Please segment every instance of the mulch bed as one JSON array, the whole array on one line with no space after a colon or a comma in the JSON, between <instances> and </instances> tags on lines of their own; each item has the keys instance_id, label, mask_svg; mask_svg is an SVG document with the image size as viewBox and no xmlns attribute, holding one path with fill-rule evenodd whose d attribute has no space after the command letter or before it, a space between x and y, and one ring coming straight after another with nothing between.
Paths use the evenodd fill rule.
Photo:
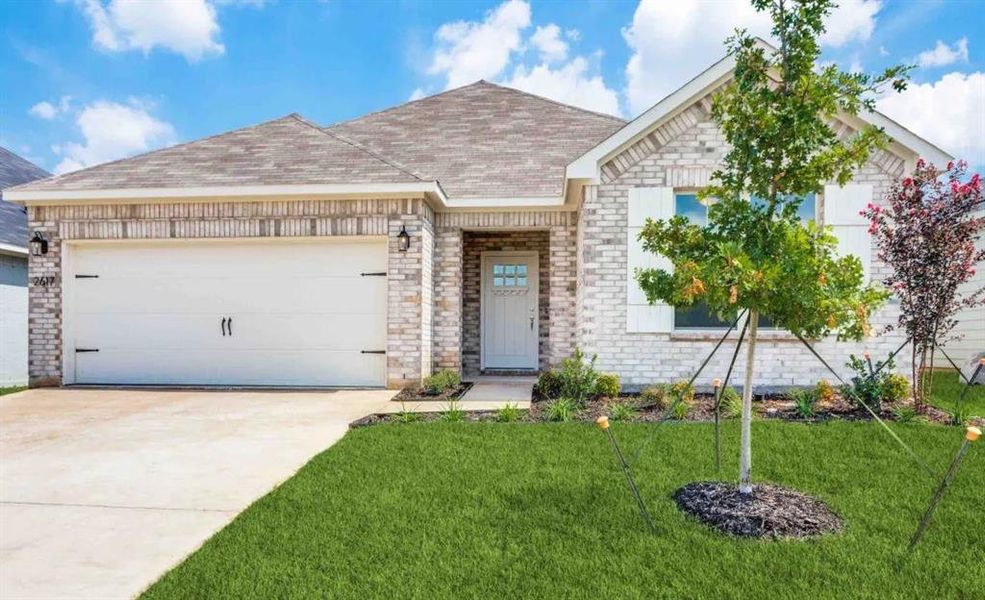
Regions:
<instances>
[{"instance_id":1,"label":"mulch bed","mask_svg":"<svg viewBox=\"0 0 985 600\"><path fill-rule=\"evenodd\" d=\"M458 387L443 391L438 394L430 394L421 388L406 388L400 391L392 400L396 402L403 402L407 404L425 402L442 402L447 403L458 399L468 391L472 386L473 382L461 382ZM409 406L408 410L413 409L413 406Z\"/></svg>"},{"instance_id":2,"label":"mulch bed","mask_svg":"<svg viewBox=\"0 0 985 600\"><path fill-rule=\"evenodd\" d=\"M842 531L843 520L820 500L793 490L770 484L756 484L750 497L740 494L737 485L718 482L695 482L686 485L675 492L673 497L681 510L722 533L734 536L773 539L809 538Z\"/></svg>"}]
</instances>

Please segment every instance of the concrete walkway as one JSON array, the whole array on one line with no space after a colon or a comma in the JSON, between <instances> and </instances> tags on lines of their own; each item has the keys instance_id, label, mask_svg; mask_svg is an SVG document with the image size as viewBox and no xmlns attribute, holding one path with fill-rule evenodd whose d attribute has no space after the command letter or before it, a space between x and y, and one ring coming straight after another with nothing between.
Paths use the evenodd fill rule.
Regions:
<instances>
[{"instance_id":1,"label":"concrete walkway","mask_svg":"<svg viewBox=\"0 0 985 600\"><path fill-rule=\"evenodd\" d=\"M494 409L499 408L507 404L515 404L520 408L529 408L532 394L533 387L537 380L537 377L517 376L480 376L462 398L461 403L462 408L466 410Z\"/></svg>"},{"instance_id":2,"label":"concrete walkway","mask_svg":"<svg viewBox=\"0 0 985 600\"><path fill-rule=\"evenodd\" d=\"M345 434L349 422L370 413L393 410L392 391L266 392L87 390L31 390L0 398L0 598L127 598L135 596L233 519L240 512Z\"/></svg>"}]
</instances>

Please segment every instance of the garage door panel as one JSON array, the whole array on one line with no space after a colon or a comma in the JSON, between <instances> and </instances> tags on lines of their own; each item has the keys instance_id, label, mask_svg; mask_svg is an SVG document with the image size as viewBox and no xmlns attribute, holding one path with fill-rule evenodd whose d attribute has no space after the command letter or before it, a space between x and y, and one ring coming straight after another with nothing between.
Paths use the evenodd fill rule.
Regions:
<instances>
[{"instance_id":1,"label":"garage door panel","mask_svg":"<svg viewBox=\"0 0 985 600\"><path fill-rule=\"evenodd\" d=\"M386 349L386 325L380 314L310 315L276 315L258 319L250 314L234 314L232 328L235 347L263 350L277 350L296 349L299 345L309 348L323 350L347 350L354 351Z\"/></svg>"},{"instance_id":2,"label":"garage door panel","mask_svg":"<svg viewBox=\"0 0 985 600\"><path fill-rule=\"evenodd\" d=\"M272 255L270 243L243 242L149 243L126 246L126 256L121 255L119 246L111 245L89 246L76 261L76 273L97 272L106 277L138 278L151 276L162 279L184 279L190 277L250 277L256 274L255 265L259 264L285 276L350 276L354 273L369 272L381 272L386 270L386 253L380 251L383 246L379 241L337 242L314 241L277 243L283 250ZM345 261L325 261L325 255L333 252L345 254ZM201 260L206 254L209 260ZM168 259L161 263L162 256Z\"/></svg>"},{"instance_id":3,"label":"garage door panel","mask_svg":"<svg viewBox=\"0 0 985 600\"><path fill-rule=\"evenodd\" d=\"M387 257L386 239L353 241L306 241L139 243L71 246L69 262L74 274L99 276L72 280L69 315L75 347L100 350L75 354L75 381L80 383L347 386L384 385L386 356L372 353L386 348L387 279L384 275ZM222 335L222 318L232 317L232 334Z\"/></svg>"}]
</instances>

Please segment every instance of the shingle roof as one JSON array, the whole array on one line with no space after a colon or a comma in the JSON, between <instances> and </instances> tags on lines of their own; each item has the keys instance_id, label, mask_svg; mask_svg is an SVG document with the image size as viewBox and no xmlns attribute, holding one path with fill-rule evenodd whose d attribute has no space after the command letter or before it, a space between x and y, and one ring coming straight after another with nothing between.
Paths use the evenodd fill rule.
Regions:
<instances>
[{"instance_id":1,"label":"shingle roof","mask_svg":"<svg viewBox=\"0 0 985 600\"><path fill-rule=\"evenodd\" d=\"M483 198L558 197L563 195L565 165L625 125L622 119L573 107L523 92L483 81L322 129L295 114L246 128L69 173L25 186L17 190L35 192L149 188L170 188L269 185L401 183L437 180L450 198Z\"/></svg>"},{"instance_id":2,"label":"shingle roof","mask_svg":"<svg viewBox=\"0 0 985 600\"><path fill-rule=\"evenodd\" d=\"M271 185L389 183L416 182L420 180L410 172L349 140L322 129L299 116L293 114L278 119L226 133L65 174L21 188L32 191L110 189Z\"/></svg>"},{"instance_id":3,"label":"shingle roof","mask_svg":"<svg viewBox=\"0 0 985 600\"><path fill-rule=\"evenodd\" d=\"M2 189L50 176L48 172L4 148L0 146L0 244L7 244L19 247L26 247L28 239L27 218L25 208L2 200Z\"/></svg>"},{"instance_id":4,"label":"shingle roof","mask_svg":"<svg viewBox=\"0 0 985 600\"><path fill-rule=\"evenodd\" d=\"M449 197L557 197L563 194L565 166L626 124L622 119L581 109L506 87L480 81L473 84L328 127L327 131L338 132L389 158L411 167L423 177L438 180Z\"/></svg>"}]
</instances>

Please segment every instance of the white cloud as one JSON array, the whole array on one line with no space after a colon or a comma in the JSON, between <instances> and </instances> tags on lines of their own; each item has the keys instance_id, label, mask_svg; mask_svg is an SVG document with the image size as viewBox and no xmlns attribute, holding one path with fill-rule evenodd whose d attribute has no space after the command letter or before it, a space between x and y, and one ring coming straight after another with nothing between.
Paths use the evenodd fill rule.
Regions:
<instances>
[{"instance_id":1,"label":"white cloud","mask_svg":"<svg viewBox=\"0 0 985 600\"><path fill-rule=\"evenodd\" d=\"M982 109L985 104L985 72L966 73L951 72L935 82L911 85L902 94L889 94L878 102L879 109L912 131L938 145L943 149L981 168L985 166L985 113Z\"/></svg>"},{"instance_id":2,"label":"white cloud","mask_svg":"<svg viewBox=\"0 0 985 600\"><path fill-rule=\"evenodd\" d=\"M530 39L532 46L538 50L541 60L545 62L556 62L566 60L568 51L568 44L561 37L562 33L560 27L553 23L545 26L538 26Z\"/></svg>"},{"instance_id":3,"label":"white cloud","mask_svg":"<svg viewBox=\"0 0 985 600\"><path fill-rule=\"evenodd\" d=\"M967 38L961 38L952 47L942 41L938 40L934 48L920 53L916 60L917 64L921 67L937 67L949 65L959 61L968 63L968 42Z\"/></svg>"},{"instance_id":4,"label":"white cloud","mask_svg":"<svg viewBox=\"0 0 985 600\"><path fill-rule=\"evenodd\" d=\"M598 60L590 60L583 56L569 56L570 42L577 42L581 35L575 30L563 30L553 23L538 26L527 36L531 23L530 5L523 0L507 0L486 14L481 22L457 21L440 26L434 36L436 44L427 72L442 79L442 88L449 89L471 83L479 79L487 79L562 102L610 114L620 114L618 94L606 85L599 71ZM415 89L409 99L417 99L426 94L426 86ZM533 64L525 62L528 57Z\"/></svg>"},{"instance_id":5,"label":"white cloud","mask_svg":"<svg viewBox=\"0 0 985 600\"><path fill-rule=\"evenodd\" d=\"M633 22L623 30L623 36L632 52L626 67L627 84L625 94L631 114L636 115L645 110L724 56L726 52L723 41L738 28L746 29L750 34L771 40L771 21L767 12L757 12L747 0L720 0L713 2L698 0L642 0L634 13ZM871 36L881 4L880 0L842 0L826 21L827 31L820 40L826 46L841 46L853 40L865 40Z\"/></svg>"},{"instance_id":6,"label":"white cloud","mask_svg":"<svg viewBox=\"0 0 985 600\"><path fill-rule=\"evenodd\" d=\"M206 56L224 54L224 46L217 40L220 30L214 6L206 0L157 0L150 2L142 2L134 0L110 0L107 4L102 0L76 0L82 7L90 22L93 32L93 41L96 46L105 50L116 52L137 49L146 54L158 47L183 55L188 60L194 62Z\"/></svg>"},{"instance_id":7,"label":"white cloud","mask_svg":"<svg viewBox=\"0 0 985 600\"><path fill-rule=\"evenodd\" d=\"M553 70L546 62L529 69L522 65L518 66L510 79L504 82L506 85L565 103L600 112L615 115L620 114L618 94L607 87L601 75L597 73L593 74L588 62L584 57L578 56L559 68Z\"/></svg>"},{"instance_id":8,"label":"white cloud","mask_svg":"<svg viewBox=\"0 0 985 600\"><path fill-rule=\"evenodd\" d=\"M626 97L631 114L635 116L648 108L724 56L726 50L722 41L738 28L747 28L751 35L767 36L770 30L770 19L763 13L757 13L746 0L725 0L721 2L703 2L699 0L642 0L636 10L631 24L623 30L623 36L632 51L626 70L627 85Z\"/></svg>"},{"instance_id":9,"label":"white cloud","mask_svg":"<svg viewBox=\"0 0 985 600\"><path fill-rule=\"evenodd\" d=\"M875 27L877 13L882 9L882 0L838 0L838 5L825 22L826 30L819 40L824 45L834 47L840 47L852 41L865 41L870 38Z\"/></svg>"},{"instance_id":10,"label":"white cloud","mask_svg":"<svg viewBox=\"0 0 985 600\"><path fill-rule=\"evenodd\" d=\"M52 120L59 115L67 113L70 110L71 96L62 96L59 100L57 104L47 101L43 101L39 102L30 108L28 112L32 115L45 120Z\"/></svg>"},{"instance_id":11,"label":"white cloud","mask_svg":"<svg viewBox=\"0 0 985 600\"><path fill-rule=\"evenodd\" d=\"M434 36L438 46L427 73L445 76L447 89L461 86L482 79L490 79L502 73L509 63L512 54L522 48L521 32L530 25L530 6L524 0L508 0L488 13L482 22L457 21L441 25Z\"/></svg>"},{"instance_id":12,"label":"white cloud","mask_svg":"<svg viewBox=\"0 0 985 600\"><path fill-rule=\"evenodd\" d=\"M412 92L413 93L409 96L408 101L413 101L421 99L428 95L423 88L419 87Z\"/></svg>"},{"instance_id":13,"label":"white cloud","mask_svg":"<svg viewBox=\"0 0 985 600\"><path fill-rule=\"evenodd\" d=\"M156 118L149 113L150 107L136 100L131 100L125 104L106 101L97 101L82 108L77 114L76 123L84 139L83 143L69 142L51 147L53 151L63 158L55 168L55 173L62 173L106 162L174 143L176 137L174 128L170 123Z\"/></svg>"},{"instance_id":14,"label":"white cloud","mask_svg":"<svg viewBox=\"0 0 985 600\"><path fill-rule=\"evenodd\" d=\"M879 55L883 57L887 57L891 54L890 53L884 46L880 46L878 52L879 50Z\"/></svg>"},{"instance_id":15,"label":"white cloud","mask_svg":"<svg viewBox=\"0 0 985 600\"><path fill-rule=\"evenodd\" d=\"M30 108L28 112L32 115L45 120L50 120L54 119L58 111L54 105L46 101L41 101Z\"/></svg>"}]
</instances>

